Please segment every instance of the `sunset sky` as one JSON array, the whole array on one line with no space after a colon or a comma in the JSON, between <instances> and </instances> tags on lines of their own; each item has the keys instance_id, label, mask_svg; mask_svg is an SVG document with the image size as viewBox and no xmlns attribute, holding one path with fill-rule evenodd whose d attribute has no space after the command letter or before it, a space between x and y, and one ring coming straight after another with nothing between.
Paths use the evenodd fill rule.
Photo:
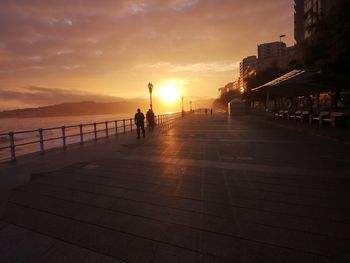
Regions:
<instances>
[{"instance_id":1,"label":"sunset sky","mask_svg":"<svg viewBox=\"0 0 350 263\"><path fill-rule=\"evenodd\" d=\"M217 88L237 78L239 63L243 57L256 54L257 44L279 40L279 35L287 34L285 41L289 45L294 44L293 35L293 0L285 0L123 0L0 0L0 110L33 106L38 106L71 101L93 100L98 101L112 101L118 98L148 98L147 82L151 81L154 85L155 97L162 86L171 84L179 88L182 95L193 100L217 97Z\"/></svg>"}]
</instances>

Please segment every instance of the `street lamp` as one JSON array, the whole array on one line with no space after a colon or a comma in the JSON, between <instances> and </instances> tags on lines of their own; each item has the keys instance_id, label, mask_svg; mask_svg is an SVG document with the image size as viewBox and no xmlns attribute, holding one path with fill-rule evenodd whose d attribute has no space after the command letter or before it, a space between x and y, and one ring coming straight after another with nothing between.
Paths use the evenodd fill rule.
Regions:
<instances>
[{"instance_id":1,"label":"street lamp","mask_svg":"<svg viewBox=\"0 0 350 263\"><path fill-rule=\"evenodd\" d=\"M148 84L148 87L150 95L150 108L153 112L152 101L152 95L153 85L150 81Z\"/></svg>"},{"instance_id":2,"label":"street lamp","mask_svg":"<svg viewBox=\"0 0 350 263\"><path fill-rule=\"evenodd\" d=\"M286 35L284 34L282 35L280 35L280 42L282 42L282 38L286 37Z\"/></svg>"},{"instance_id":3,"label":"street lamp","mask_svg":"<svg viewBox=\"0 0 350 263\"><path fill-rule=\"evenodd\" d=\"M183 96L181 97L182 103L182 117L184 114L184 107L183 103L184 97Z\"/></svg>"}]
</instances>

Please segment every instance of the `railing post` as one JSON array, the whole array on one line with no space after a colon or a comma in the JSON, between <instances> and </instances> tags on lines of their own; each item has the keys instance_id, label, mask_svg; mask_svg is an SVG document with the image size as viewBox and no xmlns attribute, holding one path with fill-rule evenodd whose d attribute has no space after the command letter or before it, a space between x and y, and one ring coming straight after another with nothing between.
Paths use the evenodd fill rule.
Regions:
<instances>
[{"instance_id":1,"label":"railing post","mask_svg":"<svg viewBox=\"0 0 350 263\"><path fill-rule=\"evenodd\" d=\"M108 121L105 122L106 134L106 138L110 137L109 136L108 129Z\"/></svg>"},{"instance_id":2,"label":"railing post","mask_svg":"<svg viewBox=\"0 0 350 263\"><path fill-rule=\"evenodd\" d=\"M94 125L94 135L96 141L97 139L97 127L96 123L92 124Z\"/></svg>"},{"instance_id":3,"label":"railing post","mask_svg":"<svg viewBox=\"0 0 350 263\"><path fill-rule=\"evenodd\" d=\"M39 133L40 149L41 154L45 153L44 152L44 145L43 134L43 130L41 127L38 131Z\"/></svg>"},{"instance_id":4,"label":"railing post","mask_svg":"<svg viewBox=\"0 0 350 263\"><path fill-rule=\"evenodd\" d=\"M83 125L81 124L79 125L80 131L80 143L83 144L84 142L83 129Z\"/></svg>"},{"instance_id":5,"label":"railing post","mask_svg":"<svg viewBox=\"0 0 350 263\"><path fill-rule=\"evenodd\" d=\"M124 135L126 131L125 123L125 119L123 119L123 131Z\"/></svg>"},{"instance_id":6,"label":"railing post","mask_svg":"<svg viewBox=\"0 0 350 263\"><path fill-rule=\"evenodd\" d=\"M62 131L62 136L63 144L63 148L66 148L66 135L65 128L66 130L65 126L63 126L61 127Z\"/></svg>"},{"instance_id":7,"label":"railing post","mask_svg":"<svg viewBox=\"0 0 350 263\"><path fill-rule=\"evenodd\" d=\"M119 122L115 121L115 133L117 137L118 135L118 123Z\"/></svg>"},{"instance_id":8,"label":"railing post","mask_svg":"<svg viewBox=\"0 0 350 263\"><path fill-rule=\"evenodd\" d=\"M133 130L132 127L132 119L130 119L130 128L131 134Z\"/></svg>"},{"instance_id":9,"label":"railing post","mask_svg":"<svg viewBox=\"0 0 350 263\"><path fill-rule=\"evenodd\" d=\"M9 135L10 146L11 152L11 159L12 161L16 161L15 146L14 132L9 132L8 136Z\"/></svg>"}]
</instances>

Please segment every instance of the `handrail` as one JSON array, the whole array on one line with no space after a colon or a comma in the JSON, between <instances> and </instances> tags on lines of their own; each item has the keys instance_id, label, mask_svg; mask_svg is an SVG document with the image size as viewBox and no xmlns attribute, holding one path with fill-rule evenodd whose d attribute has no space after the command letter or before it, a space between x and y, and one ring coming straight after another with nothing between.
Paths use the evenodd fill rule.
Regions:
<instances>
[{"instance_id":1,"label":"handrail","mask_svg":"<svg viewBox=\"0 0 350 263\"><path fill-rule=\"evenodd\" d=\"M111 135L119 136L119 134L133 133L134 118L129 119L120 119L101 122L90 123L86 123L75 125L62 126L58 127L43 128L19 131L15 132L11 131L7 133L1 133L0 137L7 137L8 142L7 146L0 146L0 150L10 150L10 161L16 161L17 155L16 148L32 145L39 145L38 149L32 149L28 153L33 153L37 152L44 153L46 144L44 143L61 140L61 144L51 148L59 148L61 147L66 148L68 144L73 144L78 143L82 144L87 141L96 140L100 138L107 138ZM183 113L179 112L178 113L164 114L155 116L155 124L162 126L169 126L177 119L183 117ZM35 133L35 135L22 139L22 142L15 143L18 141L15 135L25 134L29 133ZM69 143L67 140L75 137L80 138L78 142ZM54 131L51 137L44 132ZM1 157L0 155L0 161L4 161ZM85 129L89 127L91 129ZM60 135L56 134L60 132ZM88 136L91 138L86 138Z\"/></svg>"}]
</instances>

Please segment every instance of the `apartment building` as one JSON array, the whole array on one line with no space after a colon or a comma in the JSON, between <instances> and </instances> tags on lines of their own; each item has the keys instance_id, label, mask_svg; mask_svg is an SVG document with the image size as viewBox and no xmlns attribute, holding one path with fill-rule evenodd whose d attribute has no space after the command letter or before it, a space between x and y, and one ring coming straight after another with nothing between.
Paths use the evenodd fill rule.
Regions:
<instances>
[{"instance_id":1,"label":"apartment building","mask_svg":"<svg viewBox=\"0 0 350 263\"><path fill-rule=\"evenodd\" d=\"M294 0L294 7L295 11L294 16L294 36L297 44L299 44L306 39L312 35L312 27L315 23L329 12L333 6L337 4L340 0Z\"/></svg>"},{"instance_id":2,"label":"apartment building","mask_svg":"<svg viewBox=\"0 0 350 263\"><path fill-rule=\"evenodd\" d=\"M245 58L240 63L240 69L239 84L239 88L242 93L246 91L247 89L247 83L246 79L251 75L256 73L257 61L257 57L255 56L249 56Z\"/></svg>"},{"instance_id":3,"label":"apartment building","mask_svg":"<svg viewBox=\"0 0 350 263\"><path fill-rule=\"evenodd\" d=\"M266 43L258 45L258 59L264 59L276 57L284 56L286 52L286 44L283 42L273 42L269 43Z\"/></svg>"}]
</instances>

